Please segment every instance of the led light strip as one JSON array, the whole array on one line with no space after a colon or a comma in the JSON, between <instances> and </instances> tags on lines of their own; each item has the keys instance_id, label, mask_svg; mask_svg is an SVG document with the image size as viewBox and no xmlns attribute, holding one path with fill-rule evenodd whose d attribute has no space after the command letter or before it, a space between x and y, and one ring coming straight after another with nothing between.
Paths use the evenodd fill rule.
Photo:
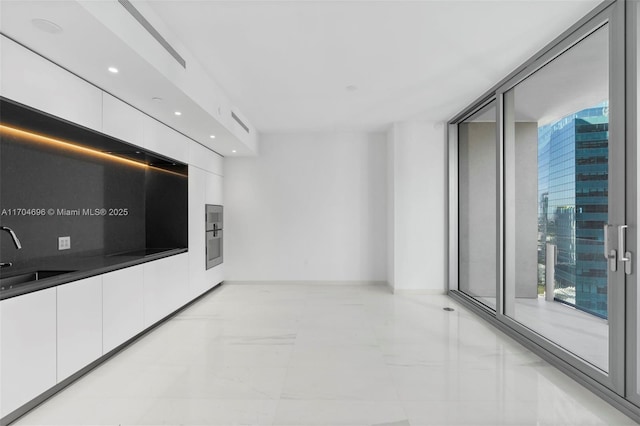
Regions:
<instances>
[{"instance_id":1,"label":"led light strip","mask_svg":"<svg viewBox=\"0 0 640 426\"><path fill-rule=\"evenodd\" d=\"M131 166L146 169L152 169L172 174L183 177L188 177L180 173L154 166L141 162L114 155L108 153L85 147L66 141L61 140L1 124L0 125L0 134L5 134L21 138L27 139L33 142L43 143L69 150L100 158L114 161Z\"/></svg>"}]
</instances>

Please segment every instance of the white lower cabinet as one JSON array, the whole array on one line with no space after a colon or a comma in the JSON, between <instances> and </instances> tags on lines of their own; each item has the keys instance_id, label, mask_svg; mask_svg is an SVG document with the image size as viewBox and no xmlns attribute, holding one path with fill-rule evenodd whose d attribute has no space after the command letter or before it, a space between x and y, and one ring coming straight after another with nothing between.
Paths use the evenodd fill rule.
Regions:
<instances>
[{"instance_id":1,"label":"white lower cabinet","mask_svg":"<svg viewBox=\"0 0 640 426\"><path fill-rule=\"evenodd\" d=\"M184 253L144 264L144 326L148 327L163 318L188 302L190 298L189 289L189 262L188 253Z\"/></svg>"},{"instance_id":2,"label":"white lower cabinet","mask_svg":"<svg viewBox=\"0 0 640 426\"><path fill-rule=\"evenodd\" d=\"M143 300L143 264L111 272L103 275L103 296L102 300L103 326L103 353L105 354L139 333L144 329Z\"/></svg>"},{"instance_id":3,"label":"white lower cabinet","mask_svg":"<svg viewBox=\"0 0 640 426\"><path fill-rule=\"evenodd\" d=\"M102 356L102 276L97 276L57 286L57 381L60 382L87 365Z\"/></svg>"},{"instance_id":4,"label":"white lower cabinet","mask_svg":"<svg viewBox=\"0 0 640 426\"><path fill-rule=\"evenodd\" d=\"M0 417L3 417L56 384L56 288L51 288L1 301L0 308L1 331L0 336Z\"/></svg>"},{"instance_id":5,"label":"white lower cabinet","mask_svg":"<svg viewBox=\"0 0 640 426\"><path fill-rule=\"evenodd\" d=\"M189 252L43 290L0 301L0 418L5 416L62 381L190 301L195 297L189 285Z\"/></svg>"}]
</instances>

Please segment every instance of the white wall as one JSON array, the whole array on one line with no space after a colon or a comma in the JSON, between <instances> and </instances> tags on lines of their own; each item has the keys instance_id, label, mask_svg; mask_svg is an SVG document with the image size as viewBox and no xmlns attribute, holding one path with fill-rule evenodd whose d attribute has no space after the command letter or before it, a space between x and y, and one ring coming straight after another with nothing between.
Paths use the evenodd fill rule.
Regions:
<instances>
[{"instance_id":1,"label":"white wall","mask_svg":"<svg viewBox=\"0 0 640 426\"><path fill-rule=\"evenodd\" d=\"M388 149L390 153L387 157L389 170L393 170L392 180L389 184L389 202L393 211L393 217L389 231L390 245L387 262L393 265L388 278L389 283L395 292L405 290L444 293L446 288L446 261L447 245L446 212L446 158L445 127L440 123L405 122L394 124L387 135Z\"/></svg>"},{"instance_id":2,"label":"white wall","mask_svg":"<svg viewBox=\"0 0 640 426\"><path fill-rule=\"evenodd\" d=\"M225 197L225 281L386 281L386 207L386 147L385 134L345 133L261 134L260 156L253 158L226 158L224 187Z\"/></svg>"}]
</instances>

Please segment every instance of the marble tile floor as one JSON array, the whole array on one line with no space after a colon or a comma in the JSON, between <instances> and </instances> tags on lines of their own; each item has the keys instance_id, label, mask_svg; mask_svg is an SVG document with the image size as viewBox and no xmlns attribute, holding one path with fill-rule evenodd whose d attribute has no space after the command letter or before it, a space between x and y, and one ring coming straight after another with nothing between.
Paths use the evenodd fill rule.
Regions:
<instances>
[{"instance_id":1,"label":"marble tile floor","mask_svg":"<svg viewBox=\"0 0 640 426\"><path fill-rule=\"evenodd\" d=\"M485 425L634 425L633 421L500 332L485 323L445 295L392 295L384 285L327 285L255 284L222 286L147 335L13 424L17 425L338 425L366 426ZM443 311L443 307L454 307L454 312Z\"/></svg>"},{"instance_id":2,"label":"marble tile floor","mask_svg":"<svg viewBox=\"0 0 640 426\"><path fill-rule=\"evenodd\" d=\"M604 371L608 371L609 328L608 321L593 315L556 301L547 301L542 295L535 298L517 298L514 309L514 319L520 323L561 346L574 354ZM495 298L477 297L480 302L495 309Z\"/></svg>"}]
</instances>

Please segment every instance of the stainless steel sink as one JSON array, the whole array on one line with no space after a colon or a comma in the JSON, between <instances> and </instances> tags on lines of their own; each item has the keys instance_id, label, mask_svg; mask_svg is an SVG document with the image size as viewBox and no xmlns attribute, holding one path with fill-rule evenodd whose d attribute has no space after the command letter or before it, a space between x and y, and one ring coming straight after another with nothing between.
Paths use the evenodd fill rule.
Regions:
<instances>
[{"instance_id":1,"label":"stainless steel sink","mask_svg":"<svg viewBox=\"0 0 640 426\"><path fill-rule=\"evenodd\" d=\"M30 283L36 281L76 271L62 270L38 270L40 271L35 271L7 277L0 278L0 290L8 290L18 286Z\"/></svg>"}]
</instances>

